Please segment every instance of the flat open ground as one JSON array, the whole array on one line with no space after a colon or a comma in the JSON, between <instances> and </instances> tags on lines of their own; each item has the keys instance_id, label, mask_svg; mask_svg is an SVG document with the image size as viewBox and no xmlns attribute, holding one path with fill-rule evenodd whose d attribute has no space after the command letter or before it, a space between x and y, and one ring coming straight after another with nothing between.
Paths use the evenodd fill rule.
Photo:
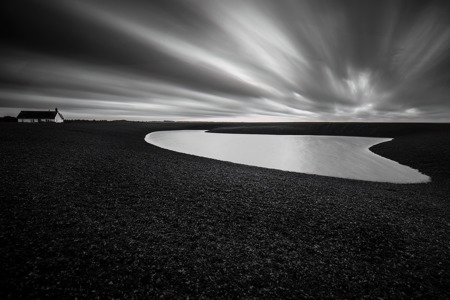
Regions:
<instances>
[{"instance_id":1,"label":"flat open ground","mask_svg":"<svg viewBox=\"0 0 450 300\"><path fill-rule=\"evenodd\" d=\"M245 124L184 123L87 122L56 124L0 124L0 193L1 259L0 298L157 298L386 298L416 298L449 299L450 292L450 124L353 124L347 123ZM374 152L419 170L432 178L432 182L424 184L403 184L375 183L285 172L222 162L167 151L145 143L144 136L152 131L167 129L211 129L247 133L308 134L395 137L394 141L373 146Z\"/></svg>"}]
</instances>

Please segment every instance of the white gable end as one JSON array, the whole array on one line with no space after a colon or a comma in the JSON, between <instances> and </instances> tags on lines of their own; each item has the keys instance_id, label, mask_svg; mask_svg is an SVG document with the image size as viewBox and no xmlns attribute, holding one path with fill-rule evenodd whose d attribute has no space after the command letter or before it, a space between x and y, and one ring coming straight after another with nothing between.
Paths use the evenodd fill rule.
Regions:
<instances>
[{"instance_id":1,"label":"white gable end","mask_svg":"<svg viewBox=\"0 0 450 300\"><path fill-rule=\"evenodd\" d=\"M65 122L64 121L64 120L60 114L61 113L57 113L55 117L55 118L54 122L59 123Z\"/></svg>"}]
</instances>

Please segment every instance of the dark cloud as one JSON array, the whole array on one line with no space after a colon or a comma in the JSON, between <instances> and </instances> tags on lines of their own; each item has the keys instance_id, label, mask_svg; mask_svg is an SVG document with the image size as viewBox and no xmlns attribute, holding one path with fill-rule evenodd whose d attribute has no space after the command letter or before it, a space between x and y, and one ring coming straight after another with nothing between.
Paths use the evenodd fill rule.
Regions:
<instances>
[{"instance_id":1,"label":"dark cloud","mask_svg":"<svg viewBox=\"0 0 450 300\"><path fill-rule=\"evenodd\" d=\"M449 121L450 109L450 10L447 1L325 1L212 0L146 1L87 0L71 1L16 0L3 2L2 45L0 49L0 109L5 115L21 109L60 107L69 116L102 119L231 119L338 120Z\"/></svg>"}]
</instances>

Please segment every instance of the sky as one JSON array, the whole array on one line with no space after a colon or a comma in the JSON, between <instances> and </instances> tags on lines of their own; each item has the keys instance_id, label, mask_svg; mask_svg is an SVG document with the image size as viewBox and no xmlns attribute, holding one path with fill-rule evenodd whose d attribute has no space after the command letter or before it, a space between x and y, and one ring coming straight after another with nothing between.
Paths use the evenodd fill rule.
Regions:
<instances>
[{"instance_id":1,"label":"sky","mask_svg":"<svg viewBox=\"0 0 450 300\"><path fill-rule=\"evenodd\" d=\"M22 110L48 110L57 107L66 119L127 120L287 121L450 122L450 1L414 0L310 0L175 0L153 1L121 0L3 0L1 5L0 82L0 116L8 115L15 116Z\"/></svg>"}]
</instances>

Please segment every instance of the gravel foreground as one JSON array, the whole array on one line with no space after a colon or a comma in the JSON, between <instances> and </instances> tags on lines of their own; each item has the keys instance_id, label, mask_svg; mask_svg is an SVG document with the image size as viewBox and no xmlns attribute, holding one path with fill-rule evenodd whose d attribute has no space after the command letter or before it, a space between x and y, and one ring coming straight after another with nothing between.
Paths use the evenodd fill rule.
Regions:
<instances>
[{"instance_id":1,"label":"gravel foreground","mask_svg":"<svg viewBox=\"0 0 450 300\"><path fill-rule=\"evenodd\" d=\"M0 187L1 265L0 298L117 299L183 298L320 299L326 298L409 299L417 298L450 299L450 124L391 124L325 123L265 124L87 122L56 124L0 124ZM279 171L216 161L167 151L145 143L144 138L148 132L167 129L209 129L220 132L343 135L394 137L393 141L373 146L372 151L421 171L432 178L432 182L424 184L396 184L367 182Z\"/></svg>"}]
</instances>

